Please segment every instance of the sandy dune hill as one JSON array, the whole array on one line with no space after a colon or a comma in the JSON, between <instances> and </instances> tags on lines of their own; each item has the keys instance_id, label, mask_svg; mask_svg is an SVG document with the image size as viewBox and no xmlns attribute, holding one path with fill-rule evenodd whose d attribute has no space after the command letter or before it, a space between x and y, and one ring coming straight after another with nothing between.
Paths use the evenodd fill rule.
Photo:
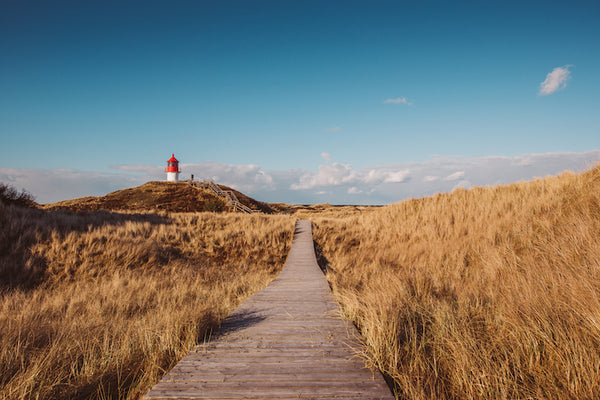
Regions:
<instances>
[{"instance_id":1,"label":"sandy dune hill","mask_svg":"<svg viewBox=\"0 0 600 400\"><path fill-rule=\"evenodd\" d=\"M42 205L43 208L51 210L63 209L77 212L82 211L109 210L121 210L136 211L161 210L173 212L190 212L214 210L222 199L209 190L195 187L185 182L162 182L154 181L132 188L117 191L98 197L90 196L48 204ZM273 213L272 209L265 203L260 202L228 187L219 185L224 190L230 190L234 192L241 203L254 210L260 210L265 213Z\"/></svg>"}]
</instances>

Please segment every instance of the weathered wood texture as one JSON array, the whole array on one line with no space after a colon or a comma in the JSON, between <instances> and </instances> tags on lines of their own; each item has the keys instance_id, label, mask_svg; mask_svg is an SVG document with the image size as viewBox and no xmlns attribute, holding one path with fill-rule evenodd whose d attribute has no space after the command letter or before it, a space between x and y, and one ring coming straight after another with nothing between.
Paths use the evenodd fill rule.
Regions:
<instances>
[{"instance_id":1,"label":"weathered wood texture","mask_svg":"<svg viewBox=\"0 0 600 400\"><path fill-rule=\"evenodd\" d=\"M268 287L249 298L228 317L211 340L197 347L180 361L144 398L149 399L295 399L302 398L325 399L394 399L393 395L379 372L366 369L360 357L356 355L363 345L354 326L340 318L338 305L333 300L329 286L316 261L314 251L310 221L299 221L296 226L293 244L283 270Z\"/></svg>"}]
</instances>

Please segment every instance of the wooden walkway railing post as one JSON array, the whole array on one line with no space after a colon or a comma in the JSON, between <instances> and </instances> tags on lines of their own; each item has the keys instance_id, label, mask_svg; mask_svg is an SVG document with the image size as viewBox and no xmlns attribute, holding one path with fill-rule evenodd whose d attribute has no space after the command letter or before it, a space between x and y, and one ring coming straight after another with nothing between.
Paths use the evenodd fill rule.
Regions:
<instances>
[{"instance_id":1,"label":"wooden walkway railing post","mask_svg":"<svg viewBox=\"0 0 600 400\"><path fill-rule=\"evenodd\" d=\"M394 399L393 395L379 372L366 369L363 360L357 356L363 345L354 326L340 317L339 308L333 299L327 282L316 261L310 221L298 221L296 227L293 244L283 270L269 286L250 297L225 319L218 334L205 344L198 346L178 363L144 398L149 399L291 399L305 398L322 399Z\"/></svg>"}]
</instances>

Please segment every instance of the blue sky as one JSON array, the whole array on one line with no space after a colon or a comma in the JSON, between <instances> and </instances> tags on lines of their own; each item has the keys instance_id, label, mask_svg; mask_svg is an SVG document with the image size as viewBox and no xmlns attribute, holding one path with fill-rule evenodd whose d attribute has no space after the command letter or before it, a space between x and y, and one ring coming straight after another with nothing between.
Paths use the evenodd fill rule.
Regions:
<instances>
[{"instance_id":1,"label":"blue sky","mask_svg":"<svg viewBox=\"0 0 600 400\"><path fill-rule=\"evenodd\" d=\"M130 2L34 1L0 1L0 179L31 191L41 201L104 193L149 179L161 179L160 170L172 152L197 176L221 179L265 201L385 203L453 188L430 182L428 187L415 186L414 166L434 165L440 160L470 159L484 164L494 157L545 160L536 174L558 173L565 164L579 170L598 160L600 129L600 3L593 1L545 2L509 1L361 1L158 1ZM338 171L386 171L396 178L363 181L336 179ZM225 173L229 170L261 171L249 181L271 180L272 187L245 185ZM489 184L533 177L531 171L504 177L501 168L487 181L463 179L470 184ZM32 177L36 174L60 189L56 194ZM384 190L375 186L384 183L391 187Z\"/></svg>"}]
</instances>

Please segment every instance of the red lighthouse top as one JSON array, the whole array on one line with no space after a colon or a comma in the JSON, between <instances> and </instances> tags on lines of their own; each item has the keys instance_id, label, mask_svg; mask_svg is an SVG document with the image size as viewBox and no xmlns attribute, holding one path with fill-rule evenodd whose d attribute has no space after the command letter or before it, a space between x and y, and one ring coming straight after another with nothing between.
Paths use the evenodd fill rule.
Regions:
<instances>
[{"instance_id":1,"label":"red lighthouse top","mask_svg":"<svg viewBox=\"0 0 600 400\"><path fill-rule=\"evenodd\" d=\"M174 156L174 154L172 154L172 157L168 160L167 161L167 167L165 168L165 172L181 172L179 168L179 162Z\"/></svg>"}]
</instances>

